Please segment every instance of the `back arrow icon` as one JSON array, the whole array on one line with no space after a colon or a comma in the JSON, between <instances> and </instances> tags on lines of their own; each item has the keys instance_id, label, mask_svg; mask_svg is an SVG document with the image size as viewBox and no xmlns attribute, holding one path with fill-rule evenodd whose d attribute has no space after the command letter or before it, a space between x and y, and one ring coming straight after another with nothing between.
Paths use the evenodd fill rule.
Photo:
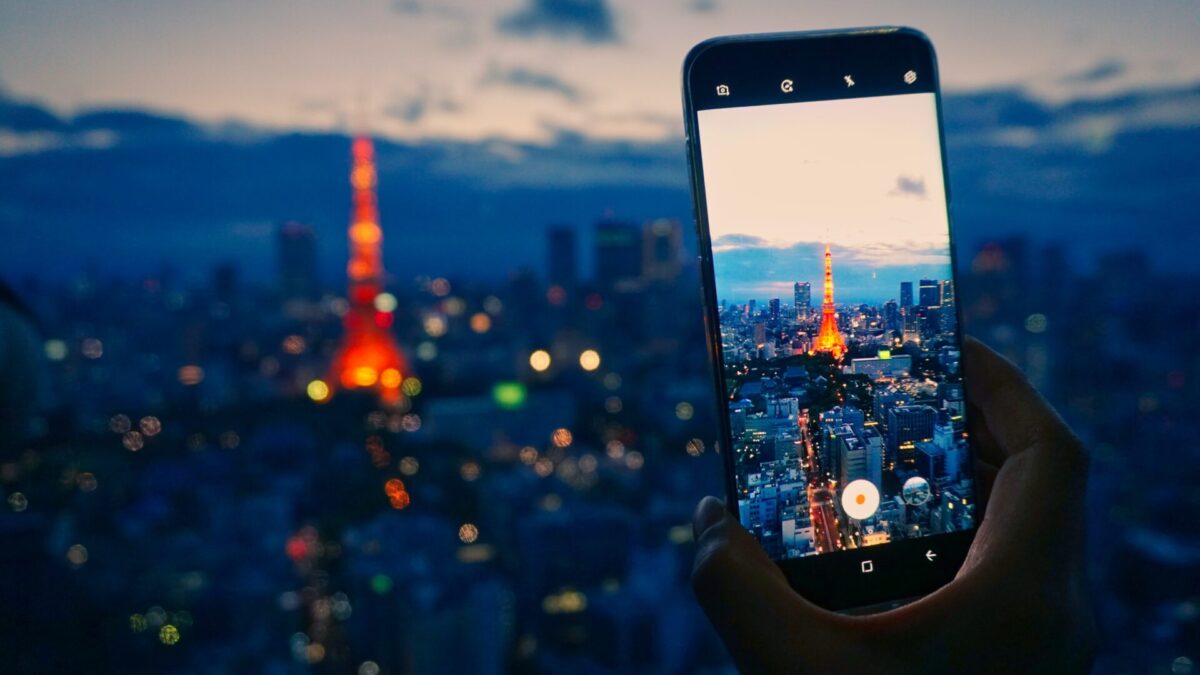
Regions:
<instances>
[{"instance_id":1,"label":"back arrow icon","mask_svg":"<svg viewBox=\"0 0 1200 675\"><path fill-rule=\"evenodd\" d=\"M936 558L937 554L931 550L927 550L927 551L925 555L926 559L931 562Z\"/></svg>"}]
</instances>

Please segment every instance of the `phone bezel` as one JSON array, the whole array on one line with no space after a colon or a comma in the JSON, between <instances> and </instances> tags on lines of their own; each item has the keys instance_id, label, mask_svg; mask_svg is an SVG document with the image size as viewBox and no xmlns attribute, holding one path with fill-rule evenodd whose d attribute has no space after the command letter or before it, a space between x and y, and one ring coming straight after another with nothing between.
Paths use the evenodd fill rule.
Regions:
<instances>
[{"instance_id":1,"label":"phone bezel","mask_svg":"<svg viewBox=\"0 0 1200 675\"><path fill-rule=\"evenodd\" d=\"M718 401L727 508L738 518L736 474L725 389L716 288L711 251L698 124L698 110L927 92L935 96L939 147L945 192L954 288L959 288L949 181L936 57L931 41L922 32L906 27L869 28L717 37L698 44L688 53L683 65L683 95L686 137L694 213L699 239L705 330ZM884 545L776 561L793 588L810 601L829 610L884 609L933 592L953 579L963 563L983 515L976 474L976 517L973 529L892 542ZM808 78L800 89L781 96L779 75L794 71ZM705 95L698 87L714 86L724 80L734 82L731 96ZM861 75L853 88L842 86L833 76L848 69ZM916 69L919 75L916 83L903 84L901 67ZM955 303L960 351L963 333L961 302ZM976 456L973 439L968 438L970 458ZM863 572L866 561L872 562L872 572Z\"/></svg>"}]
</instances>

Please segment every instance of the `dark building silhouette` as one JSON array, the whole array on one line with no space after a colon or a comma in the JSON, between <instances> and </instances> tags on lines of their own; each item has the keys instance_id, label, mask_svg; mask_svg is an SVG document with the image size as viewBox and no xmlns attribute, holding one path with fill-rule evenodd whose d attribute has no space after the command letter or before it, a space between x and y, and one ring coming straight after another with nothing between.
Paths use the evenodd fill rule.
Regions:
<instances>
[{"instance_id":1,"label":"dark building silhouette","mask_svg":"<svg viewBox=\"0 0 1200 675\"><path fill-rule=\"evenodd\" d=\"M941 302L941 289L938 281L929 279L920 279L918 305L929 308L940 306Z\"/></svg>"},{"instance_id":2,"label":"dark building silhouette","mask_svg":"<svg viewBox=\"0 0 1200 675\"><path fill-rule=\"evenodd\" d=\"M315 233L311 226L297 221L290 221L280 224L278 231L278 266L280 291L285 299L310 299L316 296L319 286L317 270Z\"/></svg>"},{"instance_id":3,"label":"dark building silhouette","mask_svg":"<svg viewBox=\"0 0 1200 675\"><path fill-rule=\"evenodd\" d=\"M568 290L576 286L578 276L577 234L574 228L564 225L555 225L546 230L546 270L548 283Z\"/></svg>"},{"instance_id":4,"label":"dark building silhouette","mask_svg":"<svg viewBox=\"0 0 1200 675\"><path fill-rule=\"evenodd\" d=\"M602 289L611 290L637 280L641 273L642 253L641 232L632 224L611 220L602 220L595 225L594 232L595 280Z\"/></svg>"}]
</instances>

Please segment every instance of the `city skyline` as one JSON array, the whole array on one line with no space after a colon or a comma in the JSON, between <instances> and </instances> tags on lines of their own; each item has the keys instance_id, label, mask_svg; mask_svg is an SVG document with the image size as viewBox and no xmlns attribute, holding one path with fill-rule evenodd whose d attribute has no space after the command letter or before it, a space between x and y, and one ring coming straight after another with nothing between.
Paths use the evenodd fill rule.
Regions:
<instances>
[{"instance_id":1,"label":"city skyline","mask_svg":"<svg viewBox=\"0 0 1200 675\"><path fill-rule=\"evenodd\" d=\"M776 249L744 249L724 255L720 263L713 262L719 278L729 279L731 269L741 268L747 276L757 271L768 270L768 274L785 267L779 260L785 257L786 268L800 271L790 282L786 280L725 284L718 289L719 300L740 304L753 300L764 303L774 299L786 300L792 297L794 283L810 283L815 290L814 302L819 301L824 243L806 243L796 245L782 254ZM905 282L917 283L921 279L952 280L952 271L950 263L912 266L877 266L843 261L843 254L852 253L853 249L833 244L829 246L836 260L837 286L836 305L863 304L881 304L889 300L900 301L899 288Z\"/></svg>"}]
</instances>

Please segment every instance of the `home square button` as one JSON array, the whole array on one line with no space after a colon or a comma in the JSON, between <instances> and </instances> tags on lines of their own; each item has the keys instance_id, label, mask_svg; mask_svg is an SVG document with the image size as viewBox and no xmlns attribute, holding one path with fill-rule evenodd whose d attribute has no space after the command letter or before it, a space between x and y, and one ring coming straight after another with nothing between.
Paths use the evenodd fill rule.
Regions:
<instances>
[{"instance_id":1,"label":"home square button","mask_svg":"<svg viewBox=\"0 0 1200 675\"><path fill-rule=\"evenodd\" d=\"M869 560L865 560L861 562L861 570L864 574L868 573L872 573L874 569L873 565L873 561Z\"/></svg>"}]
</instances>

